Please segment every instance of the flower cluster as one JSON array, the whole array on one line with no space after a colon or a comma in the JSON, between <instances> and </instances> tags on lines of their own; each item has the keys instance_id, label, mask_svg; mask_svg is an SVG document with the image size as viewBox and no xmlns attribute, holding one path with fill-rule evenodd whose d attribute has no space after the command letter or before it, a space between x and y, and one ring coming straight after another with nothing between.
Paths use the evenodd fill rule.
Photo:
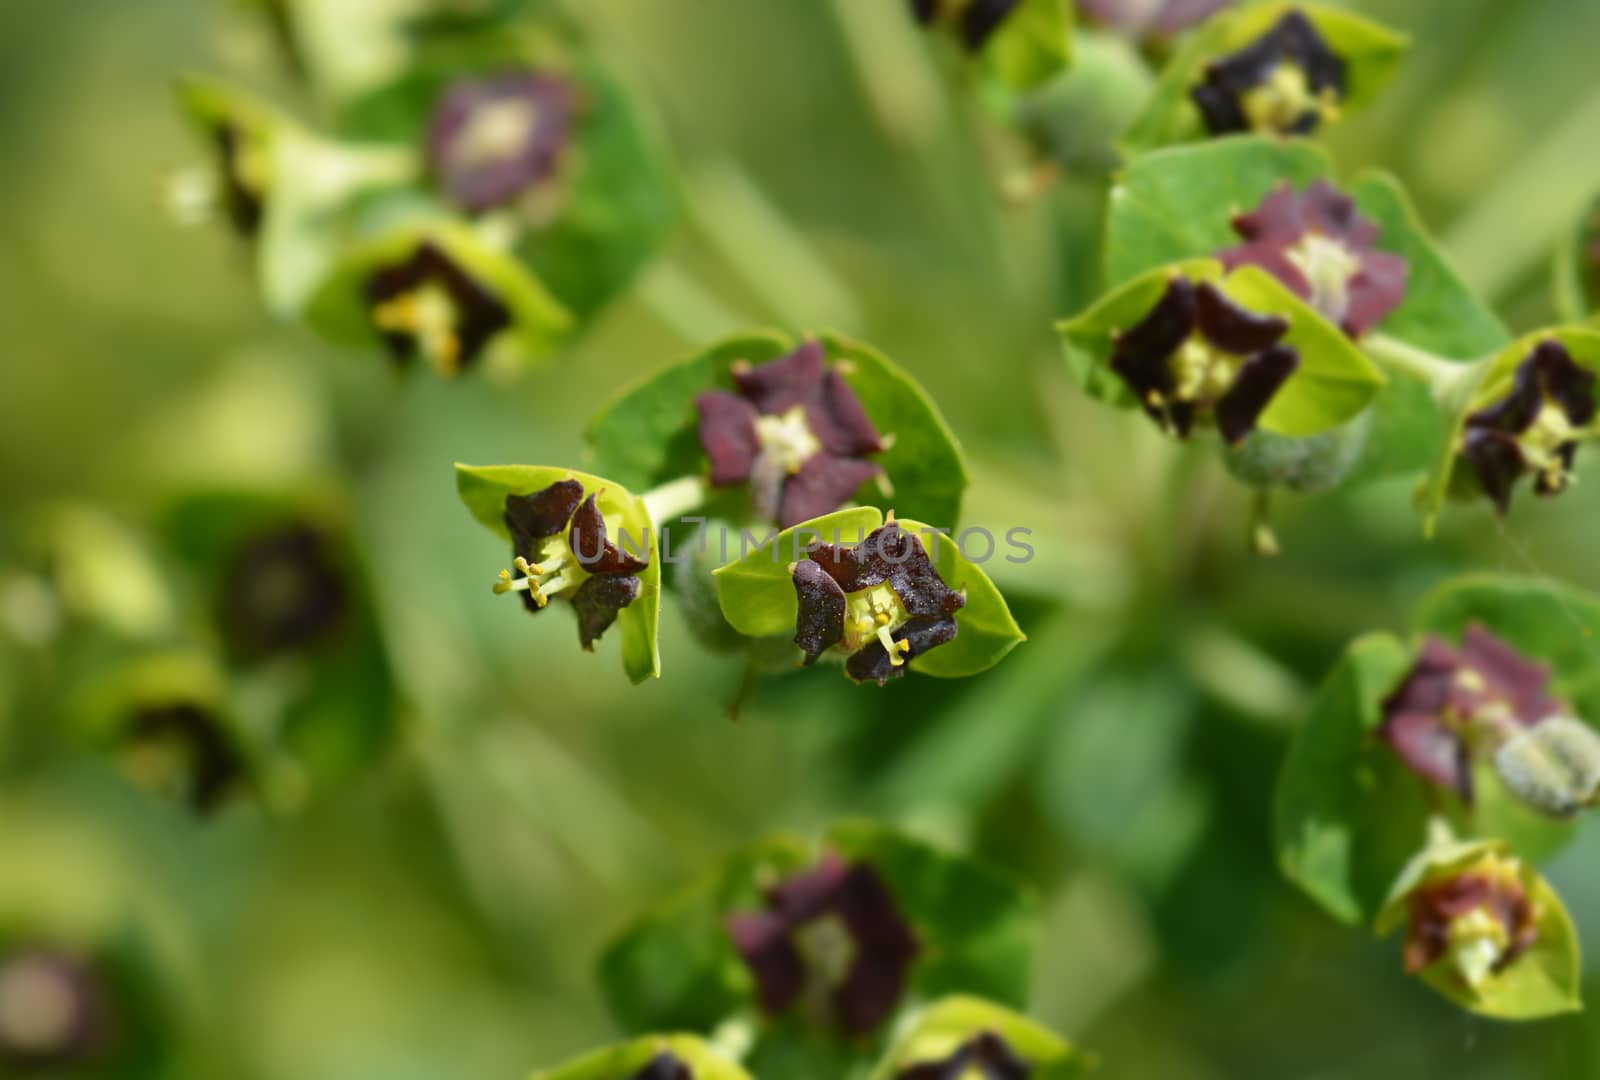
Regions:
<instances>
[{"instance_id":1,"label":"flower cluster","mask_svg":"<svg viewBox=\"0 0 1600 1080\"><path fill-rule=\"evenodd\" d=\"M1211 134L1253 131L1298 134L1311 134L1324 122L1336 119L1346 90L1346 62L1332 50L1310 18L1298 9L1285 13L1268 32L1244 48L1206 64L1202 81L1191 89L1191 96Z\"/></svg>"},{"instance_id":2,"label":"flower cluster","mask_svg":"<svg viewBox=\"0 0 1600 1080\"><path fill-rule=\"evenodd\" d=\"M1538 910L1529 895L1526 869L1520 861L1491 851L1467 866L1428 876L1405 899L1409 925L1403 950L1406 973L1416 975L1437 967L1447 968L1446 976L1471 992L1481 991L1489 981L1502 974L1538 941Z\"/></svg>"},{"instance_id":3,"label":"flower cluster","mask_svg":"<svg viewBox=\"0 0 1600 1080\"><path fill-rule=\"evenodd\" d=\"M941 1061L922 1062L905 1067L897 1075L895 1080L958 1080L975 1075L985 1080L1028 1080L1032 1070L1031 1065L1017 1053L1000 1034L992 1031L983 1031L964 1042L946 1058Z\"/></svg>"}]
</instances>

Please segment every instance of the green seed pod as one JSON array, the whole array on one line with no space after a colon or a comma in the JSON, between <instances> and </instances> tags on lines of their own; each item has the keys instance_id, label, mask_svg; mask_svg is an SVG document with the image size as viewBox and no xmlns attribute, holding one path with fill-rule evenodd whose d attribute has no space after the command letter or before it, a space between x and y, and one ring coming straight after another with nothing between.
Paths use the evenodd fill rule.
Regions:
<instances>
[{"instance_id":1,"label":"green seed pod","mask_svg":"<svg viewBox=\"0 0 1600 1080\"><path fill-rule=\"evenodd\" d=\"M1493 756L1495 769L1509 790L1535 810L1552 817L1567 817L1600 801L1600 734L1579 720L1563 716L1554 716L1518 733L1506 741Z\"/></svg>"},{"instance_id":2,"label":"green seed pod","mask_svg":"<svg viewBox=\"0 0 1600 1080\"><path fill-rule=\"evenodd\" d=\"M1338 427L1317 435L1301 438L1288 437L1258 428L1238 450L1223 450L1223 459L1230 473L1243 482L1259 487L1278 487L1301 493L1315 493L1336 487L1352 472L1365 450L1372 422L1370 410Z\"/></svg>"}]
</instances>

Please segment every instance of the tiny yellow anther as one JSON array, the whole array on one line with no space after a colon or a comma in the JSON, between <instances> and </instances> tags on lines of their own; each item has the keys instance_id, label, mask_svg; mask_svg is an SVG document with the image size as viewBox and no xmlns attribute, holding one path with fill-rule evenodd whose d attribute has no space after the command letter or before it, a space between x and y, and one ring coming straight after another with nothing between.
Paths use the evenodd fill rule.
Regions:
<instances>
[{"instance_id":1,"label":"tiny yellow anther","mask_svg":"<svg viewBox=\"0 0 1600 1080\"><path fill-rule=\"evenodd\" d=\"M879 611L874 618L878 626L887 626L891 620L885 612Z\"/></svg>"}]
</instances>

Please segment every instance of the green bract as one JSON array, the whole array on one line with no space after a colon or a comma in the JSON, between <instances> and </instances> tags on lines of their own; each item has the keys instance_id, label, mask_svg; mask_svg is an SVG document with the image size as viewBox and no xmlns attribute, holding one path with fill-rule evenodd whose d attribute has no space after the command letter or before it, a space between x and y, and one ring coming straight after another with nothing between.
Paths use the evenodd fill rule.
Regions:
<instances>
[{"instance_id":1,"label":"green bract","mask_svg":"<svg viewBox=\"0 0 1600 1080\"><path fill-rule=\"evenodd\" d=\"M733 390L730 368L738 360L759 364L790 354L800 342L773 330L728 338L683 361L671 365L621 393L596 414L585 433L593 468L641 490L707 471L707 459L699 441L695 397L708 389ZM968 474L957 442L933 402L907 373L867 345L826 331L813 335L824 344L829 365L843 376L876 428L894 443L871 457L892 484L893 497L886 497L870 482L857 493L859 499L890 505L923 519L951 526L958 520ZM729 505L717 507L731 519L744 520L750 514L741 490Z\"/></svg>"},{"instance_id":2,"label":"green bract","mask_svg":"<svg viewBox=\"0 0 1600 1080\"><path fill-rule=\"evenodd\" d=\"M998 1035L1010 1050L1029 1064L1028 1080L1061 1080L1082 1075L1090 1063L1064 1039L1024 1015L976 997L960 995L936 1001L913 1018L868 1080L894 1080L906 1069L914 1065L943 1061L971 1039L986 1034Z\"/></svg>"},{"instance_id":3,"label":"green bract","mask_svg":"<svg viewBox=\"0 0 1600 1080\"><path fill-rule=\"evenodd\" d=\"M1533 907L1537 936L1531 947L1475 990L1441 963L1421 970L1419 977L1448 999L1475 1013L1508 1021L1537 1019L1580 1010L1581 967L1578 938L1572 921L1558 896L1542 876L1524 867L1520 878ZM1483 840L1434 844L1411 860L1397 879L1375 925L1380 937L1407 925L1407 899L1418 887L1465 870L1487 857L1508 858L1511 850L1503 841Z\"/></svg>"},{"instance_id":4,"label":"green bract","mask_svg":"<svg viewBox=\"0 0 1600 1080\"><path fill-rule=\"evenodd\" d=\"M1260 428L1277 434L1301 437L1319 434L1354 418L1373 401L1385 379L1382 373L1336 328L1265 271L1246 265L1225 276L1221 264L1212 259L1194 259L1149 271L1119 286L1083 313L1057 325L1064 341L1069 374L1093 397L1124 408L1137 404L1124 382L1109 366L1115 334L1139 323L1152 310L1173 275L1217 283L1230 300L1252 312L1283 317L1290 325L1282 342L1298 350L1301 365L1272 399L1260 420Z\"/></svg>"},{"instance_id":5,"label":"green bract","mask_svg":"<svg viewBox=\"0 0 1600 1080\"><path fill-rule=\"evenodd\" d=\"M1048 82L1071 63L1073 9L1069 0L1022 0L984 46L985 65L1000 82L1016 89L1027 90Z\"/></svg>"},{"instance_id":6,"label":"green bract","mask_svg":"<svg viewBox=\"0 0 1600 1080\"><path fill-rule=\"evenodd\" d=\"M1425 516L1426 527L1430 533L1447 498L1477 499L1481 489L1470 467L1459 463L1462 440L1468 418L1474 413L1504 398L1510 391L1518 368L1541 341L1552 340L1563 346L1577 365L1591 371L1600 371L1600 330L1581 326L1549 328L1524 335L1464 372L1456 408L1431 472L1418 495L1419 508Z\"/></svg>"},{"instance_id":7,"label":"green bract","mask_svg":"<svg viewBox=\"0 0 1600 1080\"><path fill-rule=\"evenodd\" d=\"M1170 143L1206 138L1198 111L1188 96L1208 62L1244 47L1261 36L1289 11L1298 9L1307 15L1333 52L1346 62L1347 90L1340 104L1345 110L1363 107L1374 98L1392 76L1409 43L1407 38L1354 13L1321 5L1277 2L1252 5L1214 18L1192 34L1169 61L1151 97L1122 138L1121 147L1131 155Z\"/></svg>"},{"instance_id":8,"label":"green bract","mask_svg":"<svg viewBox=\"0 0 1600 1080\"><path fill-rule=\"evenodd\" d=\"M749 1074L737 1063L712 1044L697 1036L681 1034L647 1036L584 1054L554 1068L535 1072L530 1080L630 1080L661 1054L669 1054L692 1070L693 1080L749 1080Z\"/></svg>"},{"instance_id":9,"label":"green bract","mask_svg":"<svg viewBox=\"0 0 1600 1080\"><path fill-rule=\"evenodd\" d=\"M644 502L613 480L564 468L522 465L474 466L456 464L458 494L474 517L497 536L511 538L505 520L507 495L528 495L570 478L582 484L585 495L594 495L614 544L623 536L630 552L643 548L649 560L638 576L642 588L636 598L620 610L616 622L620 634L623 666L633 683L660 676L660 661L657 637L660 611L661 561L649 512Z\"/></svg>"},{"instance_id":10,"label":"green bract","mask_svg":"<svg viewBox=\"0 0 1600 1080\"><path fill-rule=\"evenodd\" d=\"M799 607L790 568L814 542L854 545L885 523L884 515L874 507L856 507L820 517L774 535L714 573L722 615L740 633L757 638L794 636ZM955 615L959 631L955 639L909 661L911 670L938 677L957 678L978 674L994 666L1024 638L1003 597L981 568L961 554L955 535L943 534L927 523L897 518L898 525L919 539L945 584L965 595L967 604Z\"/></svg>"},{"instance_id":11,"label":"green bract","mask_svg":"<svg viewBox=\"0 0 1600 1080\"><path fill-rule=\"evenodd\" d=\"M1600 197L1596 197L1587 207L1558 249L1555 266L1555 299L1558 312L1563 320L1574 322L1594 319L1600 311Z\"/></svg>"},{"instance_id":12,"label":"green bract","mask_svg":"<svg viewBox=\"0 0 1600 1080\"><path fill-rule=\"evenodd\" d=\"M1314 702L1291 747L1279 777L1274 816L1279 863L1286 874L1336 917L1351 922L1373 919L1395 875L1424 843L1430 814L1444 813L1460 836L1502 838L1527 857L1540 860L1573 836L1573 825L1542 816L1513 796L1486 762L1476 768L1476 802L1471 808L1408 772L1394 751L1377 737L1384 699L1399 685L1415 659L1415 650L1393 635L1379 632L1353 642ZM1457 643L1468 626L1479 623L1528 658L1551 665L1551 691L1592 724L1600 712L1600 688L1595 685L1590 644L1600 632L1600 602L1583 593L1548 582L1482 576L1457 579L1435 591L1416 608L1411 627L1414 642L1429 634Z\"/></svg>"}]
</instances>

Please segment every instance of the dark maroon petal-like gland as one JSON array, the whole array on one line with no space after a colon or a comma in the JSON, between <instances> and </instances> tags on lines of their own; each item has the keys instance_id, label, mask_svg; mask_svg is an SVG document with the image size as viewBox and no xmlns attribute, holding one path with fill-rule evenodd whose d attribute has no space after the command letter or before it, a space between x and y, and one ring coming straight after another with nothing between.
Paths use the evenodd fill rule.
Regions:
<instances>
[{"instance_id":1,"label":"dark maroon petal-like gland","mask_svg":"<svg viewBox=\"0 0 1600 1080\"><path fill-rule=\"evenodd\" d=\"M1302 271L1288 257L1286 249L1275 241L1269 242L1254 242L1223 250L1215 255L1229 272L1245 265L1257 266L1271 274L1303 300L1309 302L1312 296L1312 286Z\"/></svg>"},{"instance_id":2,"label":"dark maroon petal-like gland","mask_svg":"<svg viewBox=\"0 0 1600 1080\"><path fill-rule=\"evenodd\" d=\"M694 401L699 418L698 429L699 439L711 465L711 483L715 486L727 486L744 482L748 479L760 446L756 425L757 412L752 404L743 398L727 392L714 390L700 393Z\"/></svg>"},{"instance_id":3,"label":"dark maroon petal-like gland","mask_svg":"<svg viewBox=\"0 0 1600 1080\"><path fill-rule=\"evenodd\" d=\"M576 479L566 479L527 495L508 494L505 499L505 522L512 537L517 554L532 561L536 541L562 533L583 500L583 486Z\"/></svg>"},{"instance_id":4,"label":"dark maroon petal-like gland","mask_svg":"<svg viewBox=\"0 0 1600 1080\"><path fill-rule=\"evenodd\" d=\"M805 558L796 564L793 576L798 605L797 627L794 641L805 653L804 665L810 666L825 651L843 639L847 598L837 582L814 561Z\"/></svg>"},{"instance_id":5,"label":"dark maroon petal-like gland","mask_svg":"<svg viewBox=\"0 0 1600 1080\"><path fill-rule=\"evenodd\" d=\"M935 647L949 642L957 636L958 628L955 618L951 616L913 618L891 634L893 641L905 640L910 643L909 651L901 654L902 660L907 662ZM857 682L873 681L882 686L890 679L904 676L908 664L894 665L883 645L874 639L846 660L846 674Z\"/></svg>"},{"instance_id":6,"label":"dark maroon petal-like gland","mask_svg":"<svg viewBox=\"0 0 1600 1080\"><path fill-rule=\"evenodd\" d=\"M1140 322L1115 337L1116 355L1156 360L1164 363L1183 343L1195 329L1197 317L1194 283L1183 277L1175 277L1169 280L1167 287L1158 301Z\"/></svg>"},{"instance_id":7,"label":"dark maroon petal-like gland","mask_svg":"<svg viewBox=\"0 0 1600 1080\"><path fill-rule=\"evenodd\" d=\"M1381 704L1385 717L1400 713L1440 713L1449 706L1457 676L1463 665L1462 658L1456 650L1438 638L1430 636L1423 641L1418 657L1402 682Z\"/></svg>"},{"instance_id":8,"label":"dark maroon petal-like gland","mask_svg":"<svg viewBox=\"0 0 1600 1080\"><path fill-rule=\"evenodd\" d=\"M1473 803L1473 782L1469 747L1462 737L1448 727L1438 713L1408 713L1389 714L1380 727L1379 734L1391 747L1409 770L1428 781L1455 790L1465 805Z\"/></svg>"},{"instance_id":9,"label":"dark maroon petal-like gland","mask_svg":"<svg viewBox=\"0 0 1600 1080\"><path fill-rule=\"evenodd\" d=\"M1359 216L1355 200L1322 178L1310 183L1301 197L1303 219L1308 228L1342 242L1343 246L1352 251L1369 249L1378 237L1379 229L1376 223Z\"/></svg>"},{"instance_id":10,"label":"dark maroon petal-like gland","mask_svg":"<svg viewBox=\"0 0 1600 1080\"><path fill-rule=\"evenodd\" d=\"M592 574L635 574L645 569L649 563L621 549L609 542L603 516L597 505L596 494L591 493L573 514L567 541L581 567ZM638 543L643 543L643 538L629 538Z\"/></svg>"},{"instance_id":11,"label":"dark maroon petal-like gland","mask_svg":"<svg viewBox=\"0 0 1600 1080\"><path fill-rule=\"evenodd\" d=\"M1245 240L1268 242L1277 245L1290 245L1301 239L1307 230L1302 199L1288 181L1283 181L1269 192L1255 210L1234 216L1231 223L1236 233Z\"/></svg>"},{"instance_id":12,"label":"dark maroon petal-like gland","mask_svg":"<svg viewBox=\"0 0 1600 1080\"><path fill-rule=\"evenodd\" d=\"M1524 363L1535 367L1544 393L1557 403L1571 424L1582 426L1594 420L1597 406L1595 395L1596 376L1594 372L1578 365L1564 346L1556 341L1548 340L1540 343Z\"/></svg>"},{"instance_id":13,"label":"dark maroon petal-like gland","mask_svg":"<svg viewBox=\"0 0 1600 1080\"><path fill-rule=\"evenodd\" d=\"M1477 623L1469 625L1464 635L1461 653L1463 664L1480 675L1485 680L1487 694L1510 705L1517 721L1525 726L1533 726L1552 715L1568 711L1564 703L1550 693L1551 670L1548 664L1529 659L1512 646Z\"/></svg>"},{"instance_id":14,"label":"dark maroon petal-like gland","mask_svg":"<svg viewBox=\"0 0 1600 1080\"><path fill-rule=\"evenodd\" d=\"M766 912L730 914L724 923L734 946L755 981L758 1004L767 1015L777 1015L792 1005L805 987L806 969L803 958L789 936L790 926L781 916Z\"/></svg>"},{"instance_id":15,"label":"dark maroon petal-like gland","mask_svg":"<svg viewBox=\"0 0 1600 1080\"><path fill-rule=\"evenodd\" d=\"M909 0L909 7L914 18L924 26L932 24L938 12L939 0Z\"/></svg>"},{"instance_id":16,"label":"dark maroon petal-like gland","mask_svg":"<svg viewBox=\"0 0 1600 1080\"><path fill-rule=\"evenodd\" d=\"M1241 106L1242 95L1265 81L1280 62L1286 60L1296 63L1306 74L1308 86L1315 92L1331 88L1341 98L1345 90L1345 62L1330 50L1312 22L1299 10L1291 10L1260 38L1241 49L1207 64L1202 81L1189 92L1211 134L1223 134L1248 130L1250 123ZM1308 133L1316 128L1321 116L1310 112L1291 125L1295 133Z\"/></svg>"},{"instance_id":17,"label":"dark maroon petal-like gland","mask_svg":"<svg viewBox=\"0 0 1600 1080\"><path fill-rule=\"evenodd\" d=\"M805 460L798 472L784 481L779 508L779 527L786 529L832 512L851 499L861 486L880 472L879 467L869 462L833 456L820 452Z\"/></svg>"},{"instance_id":18,"label":"dark maroon petal-like gland","mask_svg":"<svg viewBox=\"0 0 1600 1080\"><path fill-rule=\"evenodd\" d=\"M1230 446L1238 446L1254 431L1260 417L1283 384L1292 376L1299 366L1298 352L1293 347L1278 345L1259 353L1245 362L1239 371L1232 386L1215 405L1215 416L1219 431Z\"/></svg>"},{"instance_id":19,"label":"dark maroon petal-like gland","mask_svg":"<svg viewBox=\"0 0 1600 1080\"><path fill-rule=\"evenodd\" d=\"M1240 356L1259 352L1277 343L1288 332L1289 324L1282 317L1253 313L1235 304L1213 284L1205 281L1196 288L1197 323L1204 337L1213 345L1227 352Z\"/></svg>"},{"instance_id":20,"label":"dark maroon petal-like gland","mask_svg":"<svg viewBox=\"0 0 1600 1080\"><path fill-rule=\"evenodd\" d=\"M569 143L578 99L569 81L556 75L517 71L482 79L461 80L450 87L441 99L432 119L427 148L429 163L450 200L469 213L477 213L511 201L523 191L549 180L556 172L560 158ZM534 107L531 130L523 151L508 158L485 162L464 162L456 159L456 145L479 110L513 100L525 101Z\"/></svg>"},{"instance_id":21,"label":"dark maroon petal-like gland","mask_svg":"<svg viewBox=\"0 0 1600 1080\"><path fill-rule=\"evenodd\" d=\"M1492 429L1471 427L1470 420L1462 442L1462 455L1473 468L1480 486L1501 515L1508 512L1515 483L1525 470L1526 465L1520 449L1512 437Z\"/></svg>"},{"instance_id":22,"label":"dark maroon petal-like gland","mask_svg":"<svg viewBox=\"0 0 1600 1080\"><path fill-rule=\"evenodd\" d=\"M787 356L741 371L732 372L732 377L740 394L754 404L759 413L766 415L781 414L796 405L810 401L818 391L824 368L824 349L817 340L807 340Z\"/></svg>"},{"instance_id":23,"label":"dark maroon petal-like gland","mask_svg":"<svg viewBox=\"0 0 1600 1080\"><path fill-rule=\"evenodd\" d=\"M641 1070L633 1075L629 1080L693 1080L693 1073L689 1066L670 1052L663 1051L654 1056Z\"/></svg>"},{"instance_id":24,"label":"dark maroon petal-like gland","mask_svg":"<svg viewBox=\"0 0 1600 1080\"><path fill-rule=\"evenodd\" d=\"M978 52L1022 0L970 0L961 17L961 36L966 49L972 53Z\"/></svg>"},{"instance_id":25,"label":"dark maroon petal-like gland","mask_svg":"<svg viewBox=\"0 0 1600 1080\"><path fill-rule=\"evenodd\" d=\"M134 742L175 740L185 745L191 755L192 773L189 779L188 800L192 809L202 815L214 812L244 777L245 767L239 752L224 728L222 720L211 711L186 703L144 707L134 713L126 729L125 737Z\"/></svg>"},{"instance_id":26,"label":"dark maroon petal-like gland","mask_svg":"<svg viewBox=\"0 0 1600 1080\"><path fill-rule=\"evenodd\" d=\"M1409 278L1409 263L1405 258L1390 253L1368 250L1359 255L1360 267L1348 282L1348 307L1340 327L1352 338L1361 337L1402 303L1405 297Z\"/></svg>"},{"instance_id":27,"label":"dark maroon petal-like gland","mask_svg":"<svg viewBox=\"0 0 1600 1080\"><path fill-rule=\"evenodd\" d=\"M890 564L888 582L910 616L929 616L952 615L965 606L964 596L948 587L933 564L921 539L894 524L879 530L875 546L878 556Z\"/></svg>"},{"instance_id":28,"label":"dark maroon petal-like gland","mask_svg":"<svg viewBox=\"0 0 1600 1080\"><path fill-rule=\"evenodd\" d=\"M1523 433L1534 423L1543 404L1543 391L1536 351L1520 364L1514 373L1512 389L1506 396L1469 416L1466 422L1469 429L1482 428L1513 435Z\"/></svg>"},{"instance_id":29,"label":"dark maroon petal-like gland","mask_svg":"<svg viewBox=\"0 0 1600 1080\"><path fill-rule=\"evenodd\" d=\"M826 851L811 869L793 873L766 890L765 897L769 908L791 926L813 919L833 909L850 874L850 867L836 852Z\"/></svg>"},{"instance_id":30,"label":"dark maroon petal-like gland","mask_svg":"<svg viewBox=\"0 0 1600 1080\"><path fill-rule=\"evenodd\" d=\"M984 1031L972 1041L975 1056L988 1080L1028 1080L1031 1070L1030 1064L1013 1050L1009 1043L994 1031Z\"/></svg>"},{"instance_id":31,"label":"dark maroon petal-like gland","mask_svg":"<svg viewBox=\"0 0 1600 1080\"><path fill-rule=\"evenodd\" d=\"M909 968L921 949L917 937L900 912L884 881L871 867L860 863L851 866L833 907L850 933L856 952L844 983L835 992L836 1013L844 1030L852 1036L867 1034L879 1027L895 1009L905 989Z\"/></svg>"},{"instance_id":32,"label":"dark maroon petal-like gland","mask_svg":"<svg viewBox=\"0 0 1600 1080\"><path fill-rule=\"evenodd\" d=\"M511 312L496 296L459 267L439 248L430 242L423 242L407 262L376 271L363 284L368 305L374 307L403 293L414 290L431 280L442 285L456 306L458 317L456 332L460 344L459 365L464 369L477 359L488 342L512 324ZM396 363L406 364L414 357L418 343L406 333L379 332Z\"/></svg>"},{"instance_id":33,"label":"dark maroon petal-like gland","mask_svg":"<svg viewBox=\"0 0 1600 1080\"><path fill-rule=\"evenodd\" d=\"M223 640L231 654L251 660L313 647L332 639L343 623L350 605L349 590L324 532L306 522L290 522L250 535L230 554L216 599L216 615Z\"/></svg>"},{"instance_id":34,"label":"dark maroon petal-like gland","mask_svg":"<svg viewBox=\"0 0 1600 1080\"><path fill-rule=\"evenodd\" d=\"M837 370L829 370L824 375L817 394L805 407L807 423L825 451L837 457L856 458L882 451L882 438L868 417L853 389Z\"/></svg>"},{"instance_id":35,"label":"dark maroon petal-like gland","mask_svg":"<svg viewBox=\"0 0 1600 1080\"><path fill-rule=\"evenodd\" d=\"M1190 89L1190 97L1200 113L1207 131L1215 135L1247 131L1249 124L1240 104L1238 92L1229 89L1226 83L1209 67L1204 81Z\"/></svg>"},{"instance_id":36,"label":"dark maroon petal-like gland","mask_svg":"<svg viewBox=\"0 0 1600 1080\"><path fill-rule=\"evenodd\" d=\"M592 651L593 645L616 620L620 611L630 605L640 594L643 585L633 574L607 573L589 577L573 594L572 603L577 615L581 646L587 651Z\"/></svg>"},{"instance_id":37,"label":"dark maroon petal-like gland","mask_svg":"<svg viewBox=\"0 0 1600 1080\"><path fill-rule=\"evenodd\" d=\"M1346 92L1346 62L1332 51L1310 18L1297 8L1284 15L1277 25L1277 31L1284 48L1306 73L1308 83L1312 91L1317 93L1332 88L1341 99Z\"/></svg>"}]
</instances>

